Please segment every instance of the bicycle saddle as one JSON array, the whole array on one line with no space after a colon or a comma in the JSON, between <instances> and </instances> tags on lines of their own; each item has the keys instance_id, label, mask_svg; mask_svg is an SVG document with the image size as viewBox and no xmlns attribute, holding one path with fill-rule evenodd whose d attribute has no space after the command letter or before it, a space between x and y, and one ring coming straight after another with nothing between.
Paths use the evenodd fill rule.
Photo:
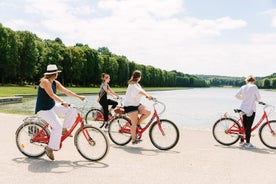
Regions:
<instances>
[{"instance_id":1,"label":"bicycle saddle","mask_svg":"<svg viewBox=\"0 0 276 184\"><path fill-rule=\"evenodd\" d=\"M239 113L243 111L240 109L234 109L234 112L237 113Z\"/></svg>"}]
</instances>

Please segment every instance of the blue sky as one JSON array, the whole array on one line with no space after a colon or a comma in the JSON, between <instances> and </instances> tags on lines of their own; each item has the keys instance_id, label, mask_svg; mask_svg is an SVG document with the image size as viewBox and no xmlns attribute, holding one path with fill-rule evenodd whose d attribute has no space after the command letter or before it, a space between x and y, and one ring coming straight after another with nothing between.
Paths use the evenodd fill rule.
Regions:
<instances>
[{"instance_id":1,"label":"blue sky","mask_svg":"<svg viewBox=\"0 0 276 184\"><path fill-rule=\"evenodd\" d=\"M251 74L255 76L266 76L276 72L276 0L147 0L0 0L0 23L14 30L27 30L32 32L43 39L50 39L61 38L64 44L68 46L78 43L88 44L92 48L107 46L114 54L126 56L129 60L167 70L175 70L190 74L210 74L232 76L246 76Z\"/></svg>"}]
</instances>

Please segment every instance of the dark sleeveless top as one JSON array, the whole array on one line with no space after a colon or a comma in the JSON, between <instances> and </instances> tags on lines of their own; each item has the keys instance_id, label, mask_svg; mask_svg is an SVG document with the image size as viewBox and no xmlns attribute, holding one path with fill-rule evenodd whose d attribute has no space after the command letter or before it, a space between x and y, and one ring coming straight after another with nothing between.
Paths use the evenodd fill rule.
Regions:
<instances>
[{"instance_id":1,"label":"dark sleeveless top","mask_svg":"<svg viewBox=\"0 0 276 184\"><path fill-rule=\"evenodd\" d=\"M43 110L48 110L52 109L55 105L55 101L48 95L44 89L39 86L38 88L37 101L36 100L35 115L38 111ZM53 91L56 95L56 83L57 82L53 81L52 86Z\"/></svg>"},{"instance_id":2,"label":"dark sleeveless top","mask_svg":"<svg viewBox=\"0 0 276 184\"><path fill-rule=\"evenodd\" d=\"M110 88L109 84L106 84L103 82L100 87L99 97L102 99L106 99L105 100L107 99L107 94L105 90L104 91L103 87L106 86L108 90Z\"/></svg>"}]
</instances>

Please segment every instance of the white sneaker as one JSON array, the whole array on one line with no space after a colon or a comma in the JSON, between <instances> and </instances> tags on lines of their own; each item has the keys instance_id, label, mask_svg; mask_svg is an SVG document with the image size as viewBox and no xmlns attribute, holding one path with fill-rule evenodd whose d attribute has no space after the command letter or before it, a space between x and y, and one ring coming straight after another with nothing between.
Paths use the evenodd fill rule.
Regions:
<instances>
[{"instance_id":1,"label":"white sneaker","mask_svg":"<svg viewBox=\"0 0 276 184\"><path fill-rule=\"evenodd\" d=\"M250 143L245 143L243 147L249 149L255 149L256 147Z\"/></svg>"}]
</instances>

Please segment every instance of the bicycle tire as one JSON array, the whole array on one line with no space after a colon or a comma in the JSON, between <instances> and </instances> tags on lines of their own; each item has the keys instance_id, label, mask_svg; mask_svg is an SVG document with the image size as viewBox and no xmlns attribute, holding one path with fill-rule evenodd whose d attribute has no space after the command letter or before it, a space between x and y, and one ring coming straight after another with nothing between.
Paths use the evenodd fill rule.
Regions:
<instances>
[{"instance_id":1,"label":"bicycle tire","mask_svg":"<svg viewBox=\"0 0 276 184\"><path fill-rule=\"evenodd\" d=\"M109 150L109 141L105 134L98 128L95 127L91 125L86 125L82 128L79 128L76 132L74 138L74 143L78 152L79 152L82 157L90 161L97 161L101 160L108 154Z\"/></svg>"},{"instance_id":2,"label":"bicycle tire","mask_svg":"<svg viewBox=\"0 0 276 184\"><path fill-rule=\"evenodd\" d=\"M33 158L38 158L44 155L45 153L45 147L47 144L47 142L32 142L32 138L37 135L37 133L41 130L43 130L44 131L40 134L42 135L49 140L50 134L49 130L44 128L45 125L41 123L37 122L28 122L21 124L16 131L15 136L16 134L16 143L17 147L22 154L28 157Z\"/></svg>"},{"instance_id":3,"label":"bicycle tire","mask_svg":"<svg viewBox=\"0 0 276 184\"><path fill-rule=\"evenodd\" d=\"M92 125L93 126L98 128L102 128L104 125L104 116L102 111L96 108L93 108L91 109L86 113L85 118L85 123L88 124Z\"/></svg>"},{"instance_id":4,"label":"bicycle tire","mask_svg":"<svg viewBox=\"0 0 276 184\"><path fill-rule=\"evenodd\" d=\"M239 133L241 128L240 124L235 121L234 119L225 117L227 118L222 118L216 121L214 125L213 124L212 132L214 139L219 143L223 145L228 146L235 144L240 138L240 134ZM230 127L232 131L233 130L236 132L230 133L228 131Z\"/></svg>"},{"instance_id":5,"label":"bicycle tire","mask_svg":"<svg viewBox=\"0 0 276 184\"><path fill-rule=\"evenodd\" d=\"M131 136L130 129L131 123L130 119L124 116L120 116L116 117L110 122L108 130L109 138L110 136L111 141L117 145L123 146L127 144L131 141Z\"/></svg>"},{"instance_id":6,"label":"bicycle tire","mask_svg":"<svg viewBox=\"0 0 276 184\"><path fill-rule=\"evenodd\" d=\"M260 128L259 131L259 136L262 143L269 148L274 149L276 149L276 120L271 120L269 124L267 123L269 122L264 123ZM272 130L271 129L274 131L274 133L270 131ZM270 126L271 128L270 130Z\"/></svg>"},{"instance_id":7,"label":"bicycle tire","mask_svg":"<svg viewBox=\"0 0 276 184\"><path fill-rule=\"evenodd\" d=\"M173 148L174 147L175 147L179 140L179 131L177 127L172 121L165 119L161 119L159 120L160 124L156 121L154 122L150 128L149 132L149 136L152 143L155 147L161 150L168 150ZM163 134L161 131L159 125L161 125L161 130L162 128Z\"/></svg>"}]
</instances>

